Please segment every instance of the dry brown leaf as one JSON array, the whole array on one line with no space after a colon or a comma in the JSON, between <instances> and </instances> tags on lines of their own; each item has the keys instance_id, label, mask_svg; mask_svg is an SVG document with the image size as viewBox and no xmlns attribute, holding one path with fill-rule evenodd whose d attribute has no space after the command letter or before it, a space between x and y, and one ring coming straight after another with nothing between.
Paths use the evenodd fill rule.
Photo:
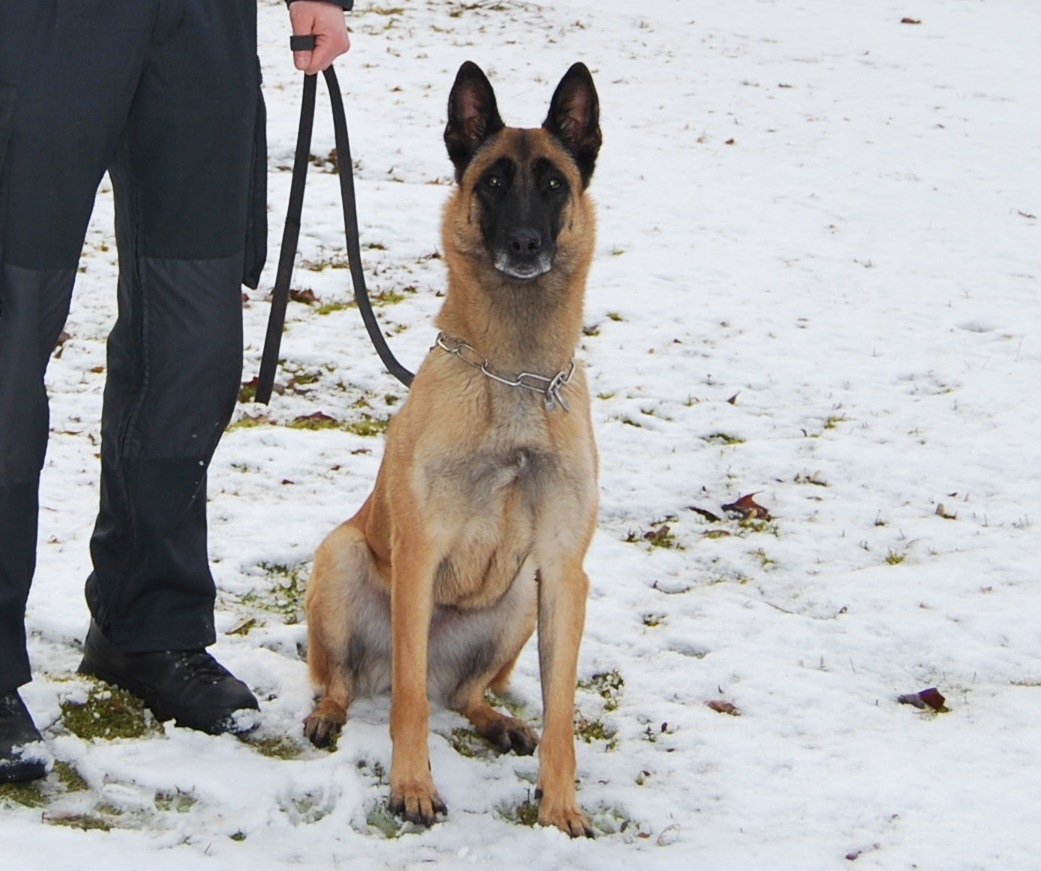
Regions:
<instances>
[{"instance_id":1,"label":"dry brown leaf","mask_svg":"<svg viewBox=\"0 0 1041 871\"><path fill-rule=\"evenodd\" d=\"M719 713L737 717L742 715L736 706L729 702L724 700L710 700L704 703L711 709Z\"/></svg>"},{"instance_id":2,"label":"dry brown leaf","mask_svg":"<svg viewBox=\"0 0 1041 871\"><path fill-rule=\"evenodd\" d=\"M918 692L899 696L897 700L902 704L908 704L923 710L927 708L939 713L945 713L950 711L945 704L945 698L934 686Z\"/></svg>"},{"instance_id":3,"label":"dry brown leaf","mask_svg":"<svg viewBox=\"0 0 1041 871\"><path fill-rule=\"evenodd\" d=\"M754 500L755 492L741 497L733 503L722 505L723 511L737 515L742 519L746 520L751 519L771 520L771 516L767 509L757 504Z\"/></svg>"}]
</instances>

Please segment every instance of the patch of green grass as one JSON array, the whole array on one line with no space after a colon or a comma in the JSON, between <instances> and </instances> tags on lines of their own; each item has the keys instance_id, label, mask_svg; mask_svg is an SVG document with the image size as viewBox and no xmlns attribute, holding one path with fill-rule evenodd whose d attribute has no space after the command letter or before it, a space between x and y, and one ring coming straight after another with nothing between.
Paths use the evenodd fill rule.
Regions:
<instances>
[{"instance_id":1,"label":"patch of green grass","mask_svg":"<svg viewBox=\"0 0 1041 871\"><path fill-rule=\"evenodd\" d=\"M53 772L63 790L68 793L87 791L89 787L85 779L78 773L74 767L64 762L59 761L55 763Z\"/></svg>"},{"instance_id":2,"label":"patch of green grass","mask_svg":"<svg viewBox=\"0 0 1041 871\"><path fill-rule=\"evenodd\" d=\"M356 304L352 301L342 301L340 302L331 302L323 303L315 309L316 314L321 315L327 315L348 309L356 307Z\"/></svg>"},{"instance_id":3,"label":"patch of green grass","mask_svg":"<svg viewBox=\"0 0 1041 871\"><path fill-rule=\"evenodd\" d=\"M348 432L361 437L374 437L384 433L389 423L389 418L379 418L363 413L358 419L343 421L324 415L311 415L295 419L287 424L288 428L312 431L333 430Z\"/></svg>"},{"instance_id":4,"label":"patch of green grass","mask_svg":"<svg viewBox=\"0 0 1041 871\"><path fill-rule=\"evenodd\" d=\"M740 529L746 532L765 534L771 534L775 537L779 537L780 533L777 524L772 520L768 520L761 518L747 518L739 521L738 525Z\"/></svg>"},{"instance_id":5,"label":"patch of green grass","mask_svg":"<svg viewBox=\"0 0 1041 871\"><path fill-rule=\"evenodd\" d=\"M8 806L17 805L28 808L37 808L46 807L49 803L49 799L43 788L43 781L20 782L0 784L0 806Z\"/></svg>"},{"instance_id":6,"label":"patch of green grass","mask_svg":"<svg viewBox=\"0 0 1041 871\"><path fill-rule=\"evenodd\" d=\"M66 729L84 740L107 740L140 738L161 733L160 727L147 711L142 701L129 693L101 682L92 680L85 703L68 699L61 703L61 722Z\"/></svg>"},{"instance_id":7,"label":"patch of green grass","mask_svg":"<svg viewBox=\"0 0 1041 871\"><path fill-rule=\"evenodd\" d=\"M342 428L346 431L358 436L365 437L373 437L381 435L385 432L389 423L389 419L373 417L364 413L359 420L345 422Z\"/></svg>"},{"instance_id":8,"label":"patch of green grass","mask_svg":"<svg viewBox=\"0 0 1041 871\"><path fill-rule=\"evenodd\" d=\"M606 725L599 719L592 720L582 717L577 717L575 725L575 737L588 744L596 742L603 742L607 751L614 751L618 746L616 730Z\"/></svg>"},{"instance_id":9,"label":"patch of green grass","mask_svg":"<svg viewBox=\"0 0 1041 871\"><path fill-rule=\"evenodd\" d=\"M491 758L493 755L490 744L470 729L461 727L453 729L448 737L449 743L458 754L468 759L481 758Z\"/></svg>"},{"instance_id":10,"label":"patch of green grass","mask_svg":"<svg viewBox=\"0 0 1041 871\"><path fill-rule=\"evenodd\" d=\"M230 432L235 430L255 428L271 422L263 418L255 418L247 415L241 419L232 423L227 427L226 432ZM255 398L255 386L252 394ZM252 399L248 400L244 399L240 401L252 401Z\"/></svg>"},{"instance_id":11,"label":"patch of green grass","mask_svg":"<svg viewBox=\"0 0 1041 871\"><path fill-rule=\"evenodd\" d=\"M316 384L321 380L322 372L317 370L312 370L300 369L294 372L287 383L287 388L295 388L301 386L306 386Z\"/></svg>"},{"instance_id":12,"label":"patch of green grass","mask_svg":"<svg viewBox=\"0 0 1041 871\"><path fill-rule=\"evenodd\" d=\"M241 605L254 608L277 615L288 625L299 623L302 618L303 605L306 583L304 576L305 568L304 564L292 565L262 562L257 565L264 573L268 582L267 588L262 590L254 590L244 595L240 600Z\"/></svg>"},{"instance_id":13,"label":"patch of green grass","mask_svg":"<svg viewBox=\"0 0 1041 871\"><path fill-rule=\"evenodd\" d=\"M456 18L461 17L464 13L473 11L500 12L507 11L508 7L503 3L490 3L485 0L482 2L464 2L454 5L447 15L451 18Z\"/></svg>"},{"instance_id":14,"label":"patch of green grass","mask_svg":"<svg viewBox=\"0 0 1041 871\"><path fill-rule=\"evenodd\" d=\"M323 415L321 416L311 416L301 417L289 422L286 426L291 429L316 431L341 428L341 421L328 416Z\"/></svg>"},{"instance_id":15,"label":"patch of green grass","mask_svg":"<svg viewBox=\"0 0 1041 871\"><path fill-rule=\"evenodd\" d=\"M630 531L624 541L631 543L647 542L651 548L675 549L684 550L678 542L670 524L678 522L678 518L674 515L668 515L664 518L652 522L649 529L636 532Z\"/></svg>"},{"instance_id":16,"label":"patch of green grass","mask_svg":"<svg viewBox=\"0 0 1041 871\"><path fill-rule=\"evenodd\" d=\"M712 444L718 444L726 446L733 446L743 444L744 440L739 437L722 432L719 432L703 437L703 440Z\"/></svg>"},{"instance_id":17,"label":"patch of green grass","mask_svg":"<svg viewBox=\"0 0 1041 871\"><path fill-rule=\"evenodd\" d=\"M898 565L902 563L906 560L907 556L906 552L902 552L889 549L885 558L885 562L890 565Z\"/></svg>"},{"instance_id":18,"label":"patch of green grass","mask_svg":"<svg viewBox=\"0 0 1041 871\"><path fill-rule=\"evenodd\" d=\"M300 744L288 736L279 736L249 737L244 741L247 745L265 757L286 761L296 760L303 756L304 751Z\"/></svg>"},{"instance_id":19,"label":"patch of green grass","mask_svg":"<svg viewBox=\"0 0 1041 871\"><path fill-rule=\"evenodd\" d=\"M538 804L527 799L519 804L515 805L503 803L496 806L497 813L506 821L510 823L527 827L534 827L538 821Z\"/></svg>"},{"instance_id":20,"label":"patch of green grass","mask_svg":"<svg viewBox=\"0 0 1041 871\"><path fill-rule=\"evenodd\" d=\"M595 673L588 681L579 681L577 686L581 690L595 693L604 699L604 711L613 711L617 709L624 684L624 680L617 670L612 671Z\"/></svg>"},{"instance_id":21,"label":"patch of green grass","mask_svg":"<svg viewBox=\"0 0 1041 871\"><path fill-rule=\"evenodd\" d=\"M16 805L32 808L45 808L65 795L87 791L89 787L87 783L70 764L60 761L56 761L50 776L44 779L23 783L0 784L0 807Z\"/></svg>"},{"instance_id":22,"label":"patch of green grass","mask_svg":"<svg viewBox=\"0 0 1041 871\"><path fill-rule=\"evenodd\" d=\"M114 827L114 820L106 816L88 813L70 813L51 816L45 814L44 821L51 825L62 826L87 831L93 831L110 832Z\"/></svg>"},{"instance_id":23,"label":"patch of green grass","mask_svg":"<svg viewBox=\"0 0 1041 871\"><path fill-rule=\"evenodd\" d=\"M415 293L415 288L406 288L400 292L393 289L387 289L380 292L371 299L372 305L378 307L397 304L403 301L407 298L407 293Z\"/></svg>"},{"instance_id":24,"label":"patch of green grass","mask_svg":"<svg viewBox=\"0 0 1041 871\"><path fill-rule=\"evenodd\" d=\"M703 532L701 537L708 539L720 539L730 537L733 535L730 531L723 529L711 529Z\"/></svg>"}]
</instances>

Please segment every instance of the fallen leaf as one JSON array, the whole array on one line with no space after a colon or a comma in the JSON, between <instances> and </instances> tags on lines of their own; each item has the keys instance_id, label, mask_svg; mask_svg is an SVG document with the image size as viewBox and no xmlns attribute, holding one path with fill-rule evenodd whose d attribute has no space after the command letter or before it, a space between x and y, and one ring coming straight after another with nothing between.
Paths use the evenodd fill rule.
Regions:
<instances>
[{"instance_id":1,"label":"fallen leaf","mask_svg":"<svg viewBox=\"0 0 1041 871\"><path fill-rule=\"evenodd\" d=\"M304 423L308 422L327 423L338 423L337 419L318 411L309 415L299 416L294 419L293 423Z\"/></svg>"},{"instance_id":2,"label":"fallen leaf","mask_svg":"<svg viewBox=\"0 0 1041 871\"><path fill-rule=\"evenodd\" d=\"M945 705L945 697L935 688L927 688L919 693L920 698L931 708L938 712L944 712L949 711Z\"/></svg>"},{"instance_id":3,"label":"fallen leaf","mask_svg":"<svg viewBox=\"0 0 1041 871\"><path fill-rule=\"evenodd\" d=\"M923 22L919 19L915 19L910 17L905 17L901 19L901 24L919 25Z\"/></svg>"},{"instance_id":4,"label":"fallen leaf","mask_svg":"<svg viewBox=\"0 0 1041 871\"><path fill-rule=\"evenodd\" d=\"M732 716L741 716L739 709L730 702L723 700L710 700L705 703L709 708L718 713L726 714Z\"/></svg>"},{"instance_id":5,"label":"fallen leaf","mask_svg":"<svg viewBox=\"0 0 1041 871\"><path fill-rule=\"evenodd\" d=\"M246 635L256 624L258 620L254 617L245 617L236 622L232 627L226 630L225 634L230 636L235 635Z\"/></svg>"},{"instance_id":6,"label":"fallen leaf","mask_svg":"<svg viewBox=\"0 0 1041 871\"><path fill-rule=\"evenodd\" d=\"M740 391L732 396L726 400L728 404L735 405L740 392Z\"/></svg>"},{"instance_id":7,"label":"fallen leaf","mask_svg":"<svg viewBox=\"0 0 1041 871\"><path fill-rule=\"evenodd\" d=\"M911 705L922 710L929 709L939 713L944 713L949 711L945 704L945 698L935 687L931 687L918 692L899 696L897 700L899 703Z\"/></svg>"},{"instance_id":8,"label":"fallen leaf","mask_svg":"<svg viewBox=\"0 0 1041 871\"><path fill-rule=\"evenodd\" d=\"M296 302L303 303L309 305L317 304L319 301L314 292L310 289L305 289L301 290L295 289L291 289L289 293L290 299Z\"/></svg>"},{"instance_id":9,"label":"fallen leaf","mask_svg":"<svg viewBox=\"0 0 1041 871\"><path fill-rule=\"evenodd\" d=\"M690 510L712 523L720 522L721 518L712 512L695 506L688 506L688 510Z\"/></svg>"},{"instance_id":10,"label":"fallen leaf","mask_svg":"<svg viewBox=\"0 0 1041 871\"><path fill-rule=\"evenodd\" d=\"M738 515L741 519L755 519L770 520L771 516L767 510L755 502L753 497L758 494L752 493L741 497L733 503L727 504L722 506L723 510L729 513Z\"/></svg>"}]
</instances>

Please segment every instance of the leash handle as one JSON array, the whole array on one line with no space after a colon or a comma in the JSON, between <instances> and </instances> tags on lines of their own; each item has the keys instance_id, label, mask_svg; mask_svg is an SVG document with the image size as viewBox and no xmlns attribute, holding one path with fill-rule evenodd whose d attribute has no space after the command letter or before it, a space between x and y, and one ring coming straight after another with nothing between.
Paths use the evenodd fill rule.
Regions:
<instances>
[{"instance_id":1,"label":"leash handle","mask_svg":"<svg viewBox=\"0 0 1041 871\"><path fill-rule=\"evenodd\" d=\"M256 401L265 404L269 403L273 389L278 356L288 303L293 266L298 246L303 202L316 101L317 79L316 75L305 75L297 142L294 158L290 194L261 365L256 388ZM383 335L371 305L362 268L353 169L345 111L335 72L331 65L324 73L330 96L337 153L346 243L354 296L370 339L387 370L407 387L411 384L414 375L395 358ZM295 51L313 47L314 36L300 38L311 42L290 42Z\"/></svg>"}]
</instances>

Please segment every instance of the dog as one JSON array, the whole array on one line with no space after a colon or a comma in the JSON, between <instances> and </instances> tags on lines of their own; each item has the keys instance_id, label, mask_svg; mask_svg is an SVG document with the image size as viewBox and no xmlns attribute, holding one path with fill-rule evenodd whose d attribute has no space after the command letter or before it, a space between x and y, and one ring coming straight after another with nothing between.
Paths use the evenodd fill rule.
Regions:
<instances>
[{"instance_id":1,"label":"dog","mask_svg":"<svg viewBox=\"0 0 1041 871\"><path fill-rule=\"evenodd\" d=\"M558 83L542 128L505 127L490 82L477 64L463 63L450 93L444 139L457 181L443 213L443 245L448 289L436 323L441 332L416 374L409 396L387 427L385 454L372 492L355 516L334 530L318 548L306 594L310 674L321 691L320 703L304 722L305 735L317 746L327 746L344 723L352 698L391 690L390 810L426 826L447 810L435 787L428 758L429 697L468 717L477 732L502 752L539 753L538 820L574 836L593 834L575 795L574 705L578 656L589 583L582 564L597 522L597 458L586 378L573 356L581 334L585 286L594 248L594 207L586 193L601 144L598 97L588 68L577 62ZM485 693L503 689L522 648L536 628L544 713L542 739L528 724L492 709Z\"/></svg>"}]
</instances>

